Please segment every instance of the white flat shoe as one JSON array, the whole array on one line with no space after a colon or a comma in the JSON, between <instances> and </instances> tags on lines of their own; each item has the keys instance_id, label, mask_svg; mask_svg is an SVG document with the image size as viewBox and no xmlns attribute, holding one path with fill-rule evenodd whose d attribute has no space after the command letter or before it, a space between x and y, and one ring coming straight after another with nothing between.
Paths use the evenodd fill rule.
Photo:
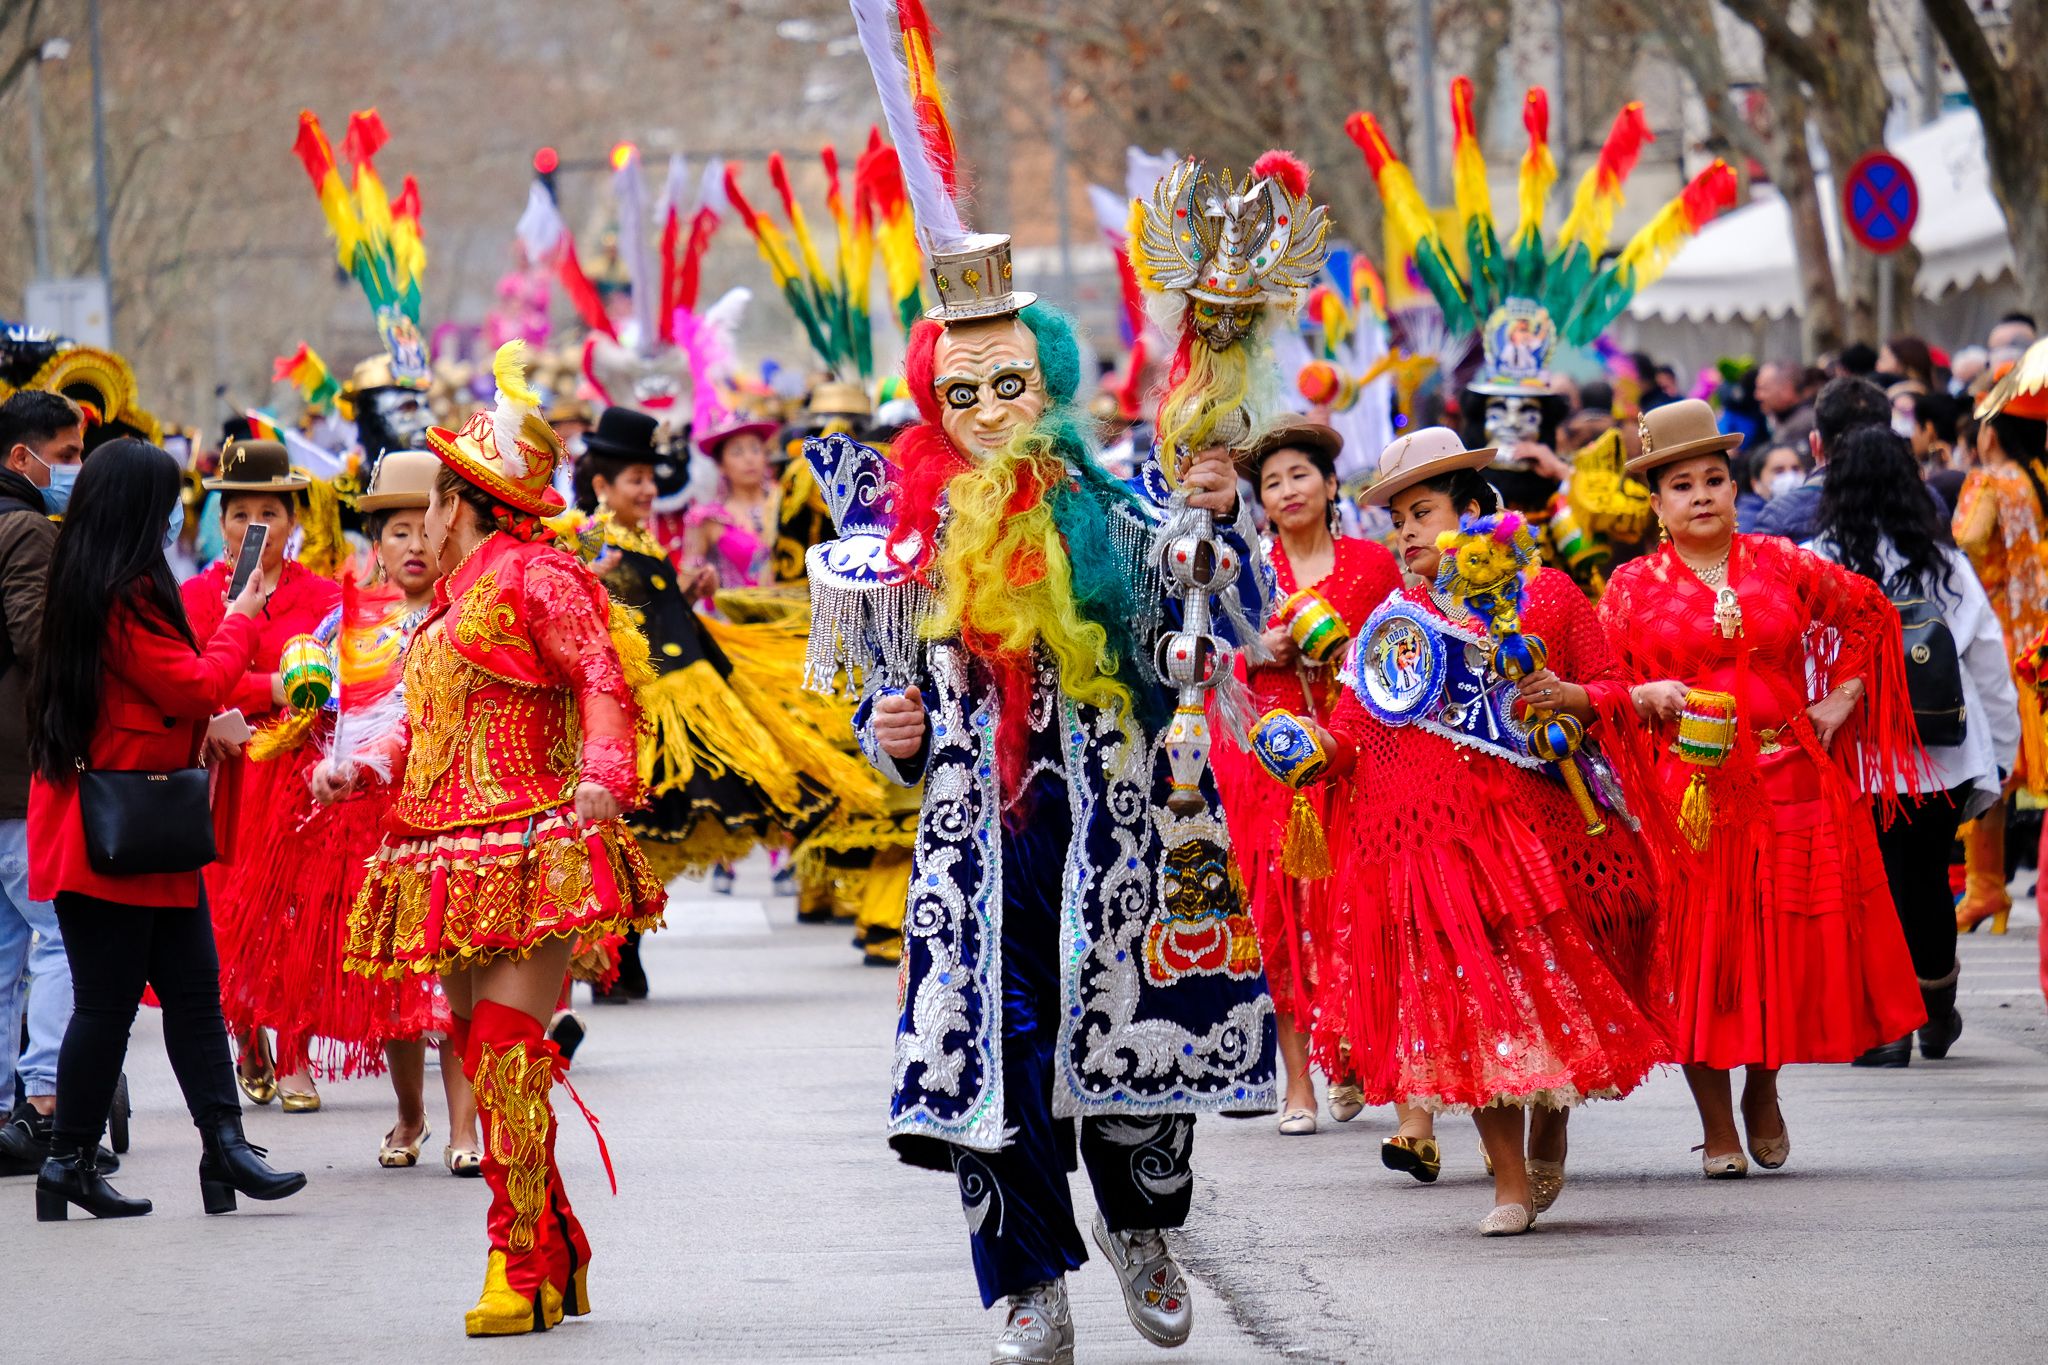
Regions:
<instances>
[{"instance_id":1,"label":"white flat shoe","mask_svg":"<svg viewBox=\"0 0 2048 1365\"><path fill-rule=\"evenodd\" d=\"M1749 1165L1748 1161L1740 1151L1722 1154L1705 1154L1703 1145L1692 1150L1702 1152L1703 1176L1708 1179L1739 1179L1747 1176Z\"/></svg>"},{"instance_id":2,"label":"white flat shoe","mask_svg":"<svg viewBox=\"0 0 2048 1365\"><path fill-rule=\"evenodd\" d=\"M1515 1236L1527 1233L1533 1226L1535 1218L1529 1207L1519 1204L1503 1204L1495 1207L1479 1224L1479 1230L1482 1236L1490 1237Z\"/></svg>"},{"instance_id":3,"label":"white flat shoe","mask_svg":"<svg viewBox=\"0 0 2048 1365\"><path fill-rule=\"evenodd\" d=\"M1283 1136L1314 1135L1317 1130L1317 1118L1315 1110L1308 1108L1296 1108L1285 1111L1278 1124L1278 1130Z\"/></svg>"},{"instance_id":4,"label":"white flat shoe","mask_svg":"<svg viewBox=\"0 0 2048 1365\"><path fill-rule=\"evenodd\" d=\"M1334 1121L1341 1123L1349 1122L1365 1109L1362 1089L1356 1085L1340 1084L1330 1086L1327 1096L1327 1106Z\"/></svg>"}]
</instances>

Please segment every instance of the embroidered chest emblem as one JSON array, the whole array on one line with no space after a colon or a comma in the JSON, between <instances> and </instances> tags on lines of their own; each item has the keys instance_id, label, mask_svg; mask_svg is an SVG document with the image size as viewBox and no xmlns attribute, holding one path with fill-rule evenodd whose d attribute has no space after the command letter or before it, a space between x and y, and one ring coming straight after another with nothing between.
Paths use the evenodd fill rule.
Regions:
<instances>
[{"instance_id":1,"label":"embroidered chest emblem","mask_svg":"<svg viewBox=\"0 0 2048 1365\"><path fill-rule=\"evenodd\" d=\"M517 615L511 604L500 600L500 590L494 569L483 573L463 597L455 632L458 642L467 648L498 647L531 653L530 644L514 632L518 624Z\"/></svg>"}]
</instances>

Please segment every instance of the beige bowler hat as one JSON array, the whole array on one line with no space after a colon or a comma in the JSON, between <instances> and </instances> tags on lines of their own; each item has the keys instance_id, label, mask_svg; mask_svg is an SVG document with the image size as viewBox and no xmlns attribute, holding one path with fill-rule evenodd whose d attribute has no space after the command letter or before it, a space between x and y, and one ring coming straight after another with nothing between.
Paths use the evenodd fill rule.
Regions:
<instances>
[{"instance_id":1,"label":"beige bowler hat","mask_svg":"<svg viewBox=\"0 0 2048 1365\"><path fill-rule=\"evenodd\" d=\"M369 488L356 499L358 511L369 512L402 508L421 509L427 507L435 480L442 465L438 457L428 451L399 450L387 452L376 465Z\"/></svg>"},{"instance_id":2,"label":"beige bowler hat","mask_svg":"<svg viewBox=\"0 0 2048 1365\"><path fill-rule=\"evenodd\" d=\"M1375 481L1364 493L1364 502L1385 505L1393 495L1415 484L1458 469L1480 469L1492 463L1497 447L1468 450L1457 433L1445 426L1423 428L1395 440L1383 451Z\"/></svg>"},{"instance_id":3,"label":"beige bowler hat","mask_svg":"<svg viewBox=\"0 0 2048 1365\"><path fill-rule=\"evenodd\" d=\"M1637 419L1642 452L1627 462L1626 469L1629 474L1639 474L1649 469L1700 454L1730 452L1742 443L1741 435L1721 433L1711 406L1701 399L1684 399L1642 412Z\"/></svg>"}]
</instances>

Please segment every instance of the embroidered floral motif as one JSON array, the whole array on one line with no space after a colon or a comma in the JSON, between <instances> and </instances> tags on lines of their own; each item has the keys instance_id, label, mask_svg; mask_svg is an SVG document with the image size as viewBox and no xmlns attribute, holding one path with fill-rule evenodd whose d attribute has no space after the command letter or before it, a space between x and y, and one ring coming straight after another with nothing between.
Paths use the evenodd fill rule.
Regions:
<instances>
[{"instance_id":1,"label":"embroidered floral motif","mask_svg":"<svg viewBox=\"0 0 2048 1365\"><path fill-rule=\"evenodd\" d=\"M531 654L533 646L516 630L519 624L514 606L501 600L496 570L484 571L463 597L455 629L457 642L468 648L484 648L499 647Z\"/></svg>"},{"instance_id":2,"label":"embroidered floral motif","mask_svg":"<svg viewBox=\"0 0 2048 1365\"><path fill-rule=\"evenodd\" d=\"M474 1082L477 1105L486 1122L488 1150L506 1167L507 1194L515 1213L508 1233L508 1246L513 1253L532 1250L539 1217L547 1202L548 1176L545 1147L551 1117L548 1098L553 1079L551 1062L547 1057L530 1055L523 1041L502 1053L483 1045Z\"/></svg>"}]
</instances>

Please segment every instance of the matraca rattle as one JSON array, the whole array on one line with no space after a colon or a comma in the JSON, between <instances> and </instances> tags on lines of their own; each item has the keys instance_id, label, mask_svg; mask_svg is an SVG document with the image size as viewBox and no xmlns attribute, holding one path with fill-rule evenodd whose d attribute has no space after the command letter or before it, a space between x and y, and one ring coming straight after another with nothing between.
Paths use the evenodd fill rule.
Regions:
<instances>
[{"instance_id":1,"label":"matraca rattle","mask_svg":"<svg viewBox=\"0 0 2048 1365\"><path fill-rule=\"evenodd\" d=\"M1541 570L1539 551L1523 516L1509 510L1495 515L1461 518L1459 531L1442 533L1437 544L1444 553L1435 587L1439 595L1460 601L1485 624L1494 641L1492 668L1513 682L1545 668L1547 652L1542 638L1521 632L1520 613L1527 603L1527 586ZM1607 827L1572 757L1586 738L1583 726L1575 716L1531 706L1528 715L1535 725L1529 736L1530 751L1556 767L1584 817L1589 834L1602 834Z\"/></svg>"}]
</instances>

